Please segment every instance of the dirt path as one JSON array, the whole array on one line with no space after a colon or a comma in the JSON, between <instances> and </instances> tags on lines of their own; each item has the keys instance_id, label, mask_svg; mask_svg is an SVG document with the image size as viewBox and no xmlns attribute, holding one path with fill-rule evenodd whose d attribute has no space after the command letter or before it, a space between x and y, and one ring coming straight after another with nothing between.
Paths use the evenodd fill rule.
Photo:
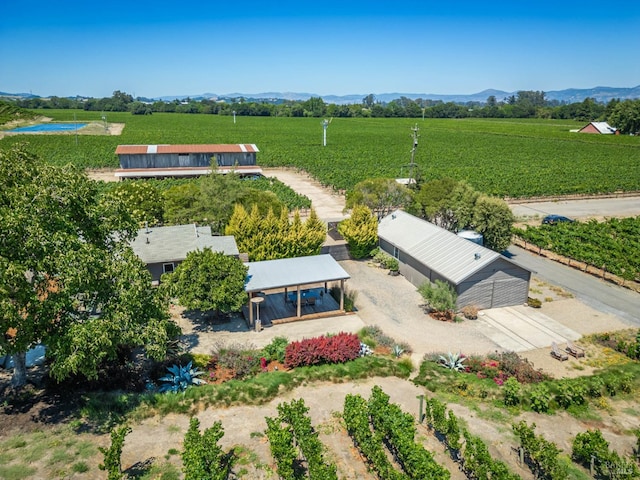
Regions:
<instances>
[{"instance_id":1,"label":"dirt path","mask_svg":"<svg viewBox=\"0 0 640 480\"><path fill-rule=\"evenodd\" d=\"M275 177L298 193L306 196L311 199L313 207L320 218L325 221L338 221L347 218L343 212L345 205L345 196L324 187L305 172L292 169L272 168L263 168L264 175L268 177Z\"/></svg>"}]
</instances>

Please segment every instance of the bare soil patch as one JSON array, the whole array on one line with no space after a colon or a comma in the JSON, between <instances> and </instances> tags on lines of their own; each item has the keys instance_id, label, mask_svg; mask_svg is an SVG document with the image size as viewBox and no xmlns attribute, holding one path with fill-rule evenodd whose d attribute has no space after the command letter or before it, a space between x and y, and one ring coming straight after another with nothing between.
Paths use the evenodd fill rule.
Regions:
<instances>
[{"instance_id":1,"label":"bare soil patch","mask_svg":"<svg viewBox=\"0 0 640 480\"><path fill-rule=\"evenodd\" d=\"M101 169L86 169L86 173L89 178L93 180L107 182L115 182L119 181L119 178L115 176L115 169L110 169L105 168Z\"/></svg>"}]
</instances>

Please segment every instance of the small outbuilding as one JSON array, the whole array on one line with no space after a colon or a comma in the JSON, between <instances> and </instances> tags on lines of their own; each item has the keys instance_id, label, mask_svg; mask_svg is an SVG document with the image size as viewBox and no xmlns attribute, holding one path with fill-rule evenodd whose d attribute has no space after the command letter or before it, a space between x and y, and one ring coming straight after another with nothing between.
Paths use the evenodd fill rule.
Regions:
<instances>
[{"instance_id":1,"label":"small outbuilding","mask_svg":"<svg viewBox=\"0 0 640 480\"><path fill-rule=\"evenodd\" d=\"M258 298L262 298L262 313L260 317L263 324L274 324L344 314L344 299L345 281L351 277L330 254L317 255L252 262L245 263L248 267L247 283L244 288L248 295L247 318L250 327L255 327L252 303ZM329 282L338 284L340 295L337 303L328 293Z\"/></svg>"},{"instance_id":2,"label":"small outbuilding","mask_svg":"<svg viewBox=\"0 0 640 480\"><path fill-rule=\"evenodd\" d=\"M614 134L619 135L619 130L614 127L612 127L606 122L591 122L577 131L580 133L609 134Z\"/></svg>"},{"instance_id":3,"label":"small outbuilding","mask_svg":"<svg viewBox=\"0 0 640 480\"><path fill-rule=\"evenodd\" d=\"M162 274L172 272L186 257L189 252L203 249L208 247L215 251L239 258L239 252L234 236L213 236L209 226L198 226L194 224L182 225L144 228L139 230L136 237L131 244L133 251L146 265L152 276L153 283L159 282Z\"/></svg>"},{"instance_id":4,"label":"small outbuilding","mask_svg":"<svg viewBox=\"0 0 640 480\"><path fill-rule=\"evenodd\" d=\"M417 287L428 281L442 280L452 285L457 295L457 307L472 306L482 309L502 307L527 303L531 271L517 264L500 254L401 210L397 210L380 221L378 231L380 248L398 260L401 274Z\"/></svg>"},{"instance_id":5,"label":"small outbuilding","mask_svg":"<svg viewBox=\"0 0 640 480\"><path fill-rule=\"evenodd\" d=\"M115 172L115 176L121 179L129 178L160 177L186 177L210 174L214 170L218 173L227 173L234 171L243 175L258 175L262 173L256 162L256 155L259 151L255 144L190 144L186 145L119 145L116 150L121 168Z\"/></svg>"}]
</instances>

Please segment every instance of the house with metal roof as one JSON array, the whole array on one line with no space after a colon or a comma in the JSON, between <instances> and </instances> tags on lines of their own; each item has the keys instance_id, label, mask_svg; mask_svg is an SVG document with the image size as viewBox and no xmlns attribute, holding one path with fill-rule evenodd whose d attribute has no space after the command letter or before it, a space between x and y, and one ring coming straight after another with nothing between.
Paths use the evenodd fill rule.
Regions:
<instances>
[{"instance_id":1,"label":"house with metal roof","mask_svg":"<svg viewBox=\"0 0 640 480\"><path fill-rule=\"evenodd\" d=\"M470 305L483 309L523 304L527 302L531 271L517 264L500 254L401 210L397 210L380 221L378 231L380 248L399 260L401 274L417 287L428 281L442 280L452 285L457 294L457 304L459 308Z\"/></svg>"},{"instance_id":2,"label":"house with metal roof","mask_svg":"<svg viewBox=\"0 0 640 480\"><path fill-rule=\"evenodd\" d=\"M256 162L256 155L259 151L255 144L189 144L185 145L119 145L116 149L121 168L116 171L115 176L121 179L129 178L162 177L190 177L210 174L214 171L223 174L233 172L243 175L261 175L262 171Z\"/></svg>"},{"instance_id":3,"label":"house with metal roof","mask_svg":"<svg viewBox=\"0 0 640 480\"><path fill-rule=\"evenodd\" d=\"M619 134L619 130L614 127L610 126L607 122L591 122L584 127L578 130L579 133L584 133L607 134Z\"/></svg>"},{"instance_id":4,"label":"house with metal roof","mask_svg":"<svg viewBox=\"0 0 640 480\"><path fill-rule=\"evenodd\" d=\"M146 265L152 276L152 282L159 282L161 275L173 271L186 257L189 252L206 248L232 256L239 257L239 251L233 236L213 236L209 226L198 226L194 224L157 227L149 227L138 230L136 238L132 241L131 246L134 252Z\"/></svg>"}]
</instances>

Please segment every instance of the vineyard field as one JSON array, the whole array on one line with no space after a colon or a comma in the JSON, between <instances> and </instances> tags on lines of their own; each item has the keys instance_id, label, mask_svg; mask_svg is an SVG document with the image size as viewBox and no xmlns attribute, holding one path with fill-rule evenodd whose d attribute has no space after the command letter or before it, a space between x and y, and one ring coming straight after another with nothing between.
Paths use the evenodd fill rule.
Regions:
<instances>
[{"instance_id":1,"label":"vineyard field","mask_svg":"<svg viewBox=\"0 0 640 480\"><path fill-rule=\"evenodd\" d=\"M327 147L322 146L322 127L320 118L258 117L238 117L235 125L231 117L199 114L156 114L145 116L107 112L108 123L125 123L124 130L120 136L78 135L78 145L74 135L10 135L0 139L0 149L26 141L32 150L54 165L71 163L84 167L117 167L116 146L121 144L255 143L259 147L258 164L265 166L289 166L306 170L323 184L339 189L349 189L363 179L374 177L407 177L412 147L411 129L416 123L419 129L419 143L414 159L425 179L448 177L468 181L475 189L497 196L522 197L569 194L589 194L640 190L640 137L578 134L569 131L584 126L576 122L555 120L447 119L334 118L327 131ZM74 114L79 122L101 122L100 112L45 110L45 114L57 121L72 121Z\"/></svg>"},{"instance_id":2,"label":"vineyard field","mask_svg":"<svg viewBox=\"0 0 640 480\"><path fill-rule=\"evenodd\" d=\"M528 227L524 229L515 229L514 233L522 239L539 247L592 266L604 269L626 280L640 281L640 217L619 219L614 218L604 222L595 221L563 223L555 225L542 225L538 227Z\"/></svg>"}]
</instances>

